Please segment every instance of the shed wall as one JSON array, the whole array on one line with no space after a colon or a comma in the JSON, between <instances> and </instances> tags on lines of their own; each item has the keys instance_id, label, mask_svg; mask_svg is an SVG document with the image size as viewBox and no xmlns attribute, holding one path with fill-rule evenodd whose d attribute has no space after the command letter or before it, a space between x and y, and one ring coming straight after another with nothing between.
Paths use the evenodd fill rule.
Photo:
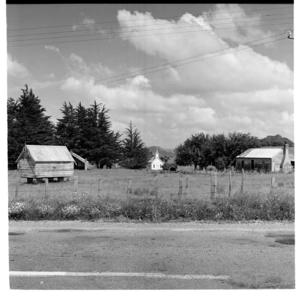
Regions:
<instances>
[{"instance_id":1,"label":"shed wall","mask_svg":"<svg viewBox=\"0 0 300 293\"><path fill-rule=\"evenodd\" d=\"M37 178L46 178L65 177L69 177L73 175L74 173L74 162L64 163L56 162L58 163L36 163L35 171L36 177Z\"/></svg>"},{"instance_id":2,"label":"shed wall","mask_svg":"<svg viewBox=\"0 0 300 293\"><path fill-rule=\"evenodd\" d=\"M257 169L255 170L270 172L272 171L272 159L268 158L237 158L236 161L236 169L239 170L243 169L246 171L251 171ZM251 161L254 161L254 167L253 165ZM244 162L244 165L242 165L242 162Z\"/></svg>"},{"instance_id":3,"label":"shed wall","mask_svg":"<svg viewBox=\"0 0 300 293\"><path fill-rule=\"evenodd\" d=\"M30 162L30 165L29 163L29 159L21 159L20 161L19 159L18 166L19 174L21 178L33 178L35 176L34 169L34 162Z\"/></svg>"}]
</instances>

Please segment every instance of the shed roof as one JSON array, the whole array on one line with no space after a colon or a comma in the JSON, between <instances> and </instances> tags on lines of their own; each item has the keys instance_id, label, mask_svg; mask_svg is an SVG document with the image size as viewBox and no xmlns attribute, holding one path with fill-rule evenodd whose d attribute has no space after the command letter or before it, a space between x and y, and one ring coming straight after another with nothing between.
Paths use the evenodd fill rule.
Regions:
<instances>
[{"instance_id":1,"label":"shed roof","mask_svg":"<svg viewBox=\"0 0 300 293\"><path fill-rule=\"evenodd\" d=\"M42 145L25 145L23 150L16 162L18 162L23 156L26 151L28 151L30 155L35 162L74 162L74 160L72 156L68 150L66 146L62 146Z\"/></svg>"},{"instance_id":2,"label":"shed roof","mask_svg":"<svg viewBox=\"0 0 300 293\"><path fill-rule=\"evenodd\" d=\"M272 158L282 152L283 148L281 147L277 148L273 147L274 148L252 148L245 151L236 158Z\"/></svg>"},{"instance_id":3,"label":"shed roof","mask_svg":"<svg viewBox=\"0 0 300 293\"><path fill-rule=\"evenodd\" d=\"M72 151L70 151L70 154L74 157L78 159L80 161L84 163L86 162L86 160Z\"/></svg>"}]
</instances>

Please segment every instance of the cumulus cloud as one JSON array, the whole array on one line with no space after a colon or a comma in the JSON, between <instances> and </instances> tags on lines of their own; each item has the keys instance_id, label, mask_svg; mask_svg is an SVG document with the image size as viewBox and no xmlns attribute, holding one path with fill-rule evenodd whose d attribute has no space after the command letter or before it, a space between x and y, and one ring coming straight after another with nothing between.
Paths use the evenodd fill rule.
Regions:
<instances>
[{"instance_id":1,"label":"cumulus cloud","mask_svg":"<svg viewBox=\"0 0 300 293\"><path fill-rule=\"evenodd\" d=\"M11 54L8 54L7 57L7 67L8 75L13 76L11 77L21 78L28 77L30 74L28 70L24 65L20 63L14 58L13 58Z\"/></svg>"},{"instance_id":2,"label":"cumulus cloud","mask_svg":"<svg viewBox=\"0 0 300 293\"><path fill-rule=\"evenodd\" d=\"M73 96L85 97L88 105L94 100L106 104L109 109L115 129L122 132L131 119L139 129L146 143L155 143L168 147L174 147L192 134L202 132L212 134L235 131L248 132L259 137L279 133L293 139L294 108L293 103L293 72L285 63L274 60L257 52L248 46L241 44L246 41L268 36L270 32L257 28L245 28L243 32L239 29L238 18L246 15L244 10L237 5L217 5L213 11L225 11L222 17L226 17L237 29L223 33L214 29L215 14L209 12L199 17L186 13L177 21L154 19L150 13L143 13L120 10L117 16L120 23L120 37L149 56L156 57L163 63L170 63L166 70L149 75L138 72L130 78L125 78L118 84L106 84L96 80L98 76L109 77L116 75L111 69L100 64L87 64L80 55L72 54L68 59L68 75L61 89ZM196 26L200 29L197 33L182 33L182 27ZM146 26L157 31L148 32L148 37L137 37ZM261 20L259 15L250 15L253 22L259 24ZM166 27L175 34L157 34ZM232 42L238 43L236 47L231 47ZM239 9L239 14L232 13Z\"/></svg>"}]
</instances>

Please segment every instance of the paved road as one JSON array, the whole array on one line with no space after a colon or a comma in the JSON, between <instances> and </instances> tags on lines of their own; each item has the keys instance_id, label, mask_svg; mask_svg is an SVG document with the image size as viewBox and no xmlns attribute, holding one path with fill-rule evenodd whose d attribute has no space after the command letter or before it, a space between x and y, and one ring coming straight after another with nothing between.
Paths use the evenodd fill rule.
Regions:
<instances>
[{"instance_id":1,"label":"paved road","mask_svg":"<svg viewBox=\"0 0 300 293\"><path fill-rule=\"evenodd\" d=\"M224 289L253 288L295 288L295 269L294 224L288 223L219 224L189 223L173 223L163 224L84 222L76 221L72 222L10 222L9 227L10 273L10 285L12 289L130 289Z\"/></svg>"}]
</instances>

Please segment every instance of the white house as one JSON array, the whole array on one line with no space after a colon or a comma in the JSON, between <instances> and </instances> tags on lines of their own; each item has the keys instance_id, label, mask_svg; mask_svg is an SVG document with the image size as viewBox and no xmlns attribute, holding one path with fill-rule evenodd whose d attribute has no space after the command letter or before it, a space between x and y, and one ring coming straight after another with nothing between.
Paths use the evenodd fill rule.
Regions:
<instances>
[{"instance_id":1,"label":"white house","mask_svg":"<svg viewBox=\"0 0 300 293\"><path fill-rule=\"evenodd\" d=\"M159 156L158 149L156 151L155 157L152 157L149 161L151 169L152 170L162 170L162 167L164 163L160 158Z\"/></svg>"}]
</instances>

